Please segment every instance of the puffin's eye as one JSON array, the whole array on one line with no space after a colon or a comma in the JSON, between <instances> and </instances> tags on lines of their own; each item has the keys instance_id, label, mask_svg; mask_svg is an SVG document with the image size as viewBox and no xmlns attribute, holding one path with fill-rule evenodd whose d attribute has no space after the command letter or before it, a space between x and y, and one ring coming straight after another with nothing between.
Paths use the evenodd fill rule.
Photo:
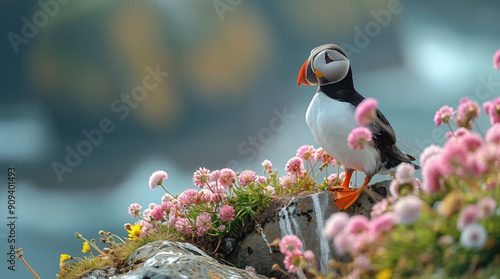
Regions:
<instances>
[{"instance_id":1,"label":"puffin's eye","mask_svg":"<svg viewBox=\"0 0 500 279\"><path fill-rule=\"evenodd\" d=\"M325 52L325 63L327 64L334 61L334 60L329 57L328 53Z\"/></svg>"}]
</instances>

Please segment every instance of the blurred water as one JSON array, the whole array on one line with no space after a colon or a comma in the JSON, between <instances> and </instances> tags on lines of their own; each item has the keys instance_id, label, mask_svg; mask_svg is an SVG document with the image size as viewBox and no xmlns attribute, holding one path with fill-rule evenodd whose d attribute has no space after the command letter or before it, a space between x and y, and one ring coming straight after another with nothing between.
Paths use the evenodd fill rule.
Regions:
<instances>
[{"instance_id":1,"label":"blurred water","mask_svg":"<svg viewBox=\"0 0 500 279\"><path fill-rule=\"evenodd\" d=\"M2 180L6 185L7 167L13 165L17 168L17 247L23 247L27 260L42 278L51 278L59 271L58 262L61 252L82 258L80 241L73 239L76 230L89 238L98 238L97 232L101 229L125 236L124 223L135 221L125 212L130 203L138 202L144 206L161 201L162 189L151 191L147 185L149 174L161 168L170 174L166 186L175 194L192 187L191 175L201 165L213 170L229 166L242 170L248 168L261 172L261 161L268 158L282 174L285 163L303 143L316 145L304 120L305 112L316 88L296 86L297 73L312 48L325 42L355 46L356 50L350 55L356 88L361 94L378 99L380 108L390 121L406 151L415 155L430 143L442 144L446 128L435 128L432 120L434 112L444 104L457 105L459 98L467 96L481 103L500 95L500 74L491 67L491 57L500 46L500 2L483 0L480 4L467 1L359 1L355 2L335 1L153 1L132 2L112 1L73 1L48 8L54 16L33 18L45 11L38 1L1 1L0 10L3 21L0 30L7 36L0 42L2 87L0 95L0 161ZM23 37L24 18L32 23L42 23L32 35L16 45L11 44L10 32ZM169 73L161 81L153 76L148 82L157 82L156 86L141 93L137 86L145 87L144 77L151 74L147 67ZM6 260L1 260L0 270L10 278L27 278L31 276L18 260L15 273L7 270ZM101 128L102 138L89 147L81 143L89 140L82 131L94 131ZM74 167L67 164L68 149L85 151ZM0 251L7 260L7 232L4 224L0 230ZM0 196L1 220L6 223L7 194L4 190ZM53 169L54 161L71 168L58 179ZM102 119L113 127L111 132L102 132ZM478 125L485 131L489 121L483 116ZM397 5L399 13L390 13L390 5ZM285 112L291 116L284 120L276 116ZM271 121L279 124L281 128L273 131ZM58 3L47 0L40 3Z\"/></svg>"}]
</instances>

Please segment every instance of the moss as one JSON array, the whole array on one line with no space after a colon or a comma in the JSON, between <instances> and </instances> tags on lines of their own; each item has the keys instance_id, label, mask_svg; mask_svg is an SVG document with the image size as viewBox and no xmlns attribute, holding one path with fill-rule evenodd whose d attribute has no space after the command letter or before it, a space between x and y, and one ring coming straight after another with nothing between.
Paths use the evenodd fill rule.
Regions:
<instances>
[{"instance_id":1,"label":"moss","mask_svg":"<svg viewBox=\"0 0 500 279\"><path fill-rule=\"evenodd\" d=\"M79 259L75 262L69 263L66 272L62 272L58 278L63 279L78 279L86 276L93 270L100 270L112 267L116 268L118 273L123 273L128 271L134 267L125 266L124 262L132 253L140 247L148 243L160 240L177 241L183 241L180 235L175 231L166 227L162 227L157 232L149 233L146 237L142 237L135 241L122 244L111 244L112 251L110 255L104 258L96 257L92 257L83 259Z\"/></svg>"}]
</instances>

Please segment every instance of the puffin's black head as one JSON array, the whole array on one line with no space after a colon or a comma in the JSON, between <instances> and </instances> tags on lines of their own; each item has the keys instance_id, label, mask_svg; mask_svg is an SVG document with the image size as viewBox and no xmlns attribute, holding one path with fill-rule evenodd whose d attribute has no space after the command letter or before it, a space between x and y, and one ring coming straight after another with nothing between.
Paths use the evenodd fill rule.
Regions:
<instances>
[{"instance_id":1,"label":"puffin's black head","mask_svg":"<svg viewBox=\"0 0 500 279\"><path fill-rule=\"evenodd\" d=\"M298 77L298 85L316 85L314 84L326 85L341 82L350 72L350 63L344 51L336 44L327 44L316 47L312 50L309 59L303 64Z\"/></svg>"}]
</instances>

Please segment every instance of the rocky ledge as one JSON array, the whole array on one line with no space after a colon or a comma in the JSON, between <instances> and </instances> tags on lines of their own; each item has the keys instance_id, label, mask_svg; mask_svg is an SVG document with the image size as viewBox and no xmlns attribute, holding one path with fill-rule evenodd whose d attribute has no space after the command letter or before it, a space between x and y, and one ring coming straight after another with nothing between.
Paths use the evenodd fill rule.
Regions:
<instances>
[{"instance_id":1,"label":"rocky ledge","mask_svg":"<svg viewBox=\"0 0 500 279\"><path fill-rule=\"evenodd\" d=\"M91 279L105 279L109 278L126 279L148 279L201 278L218 279L227 278L236 279L276 277L283 277L283 274L271 270L275 263L282 264L284 257L279 251L279 247L269 245L277 238L281 238L287 235L295 234L304 242L303 250L312 250L315 254L321 272L328 272L327 264L329 259L345 262L352 260L349 256L336 253L333 243L322 236L326 219L340 210L333 204L333 193L327 192L320 193L288 198L284 200L276 201L264 212L257 219L248 230L245 237L240 240L232 239L225 240L221 248L227 254L225 259L229 264L223 264L208 255L198 248L190 244L166 241L158 241L147 244L134 251L124 263L129 272L125 274L117 275L117 270L113 268L92 271L86 278ZM369 216L373 204L380 200L387 195L390 180L369 185L355 203L345 212L351 215L361 215ZM245 270L247 266L255 267L256 273Z\"/></svg>"}]
</instances>

